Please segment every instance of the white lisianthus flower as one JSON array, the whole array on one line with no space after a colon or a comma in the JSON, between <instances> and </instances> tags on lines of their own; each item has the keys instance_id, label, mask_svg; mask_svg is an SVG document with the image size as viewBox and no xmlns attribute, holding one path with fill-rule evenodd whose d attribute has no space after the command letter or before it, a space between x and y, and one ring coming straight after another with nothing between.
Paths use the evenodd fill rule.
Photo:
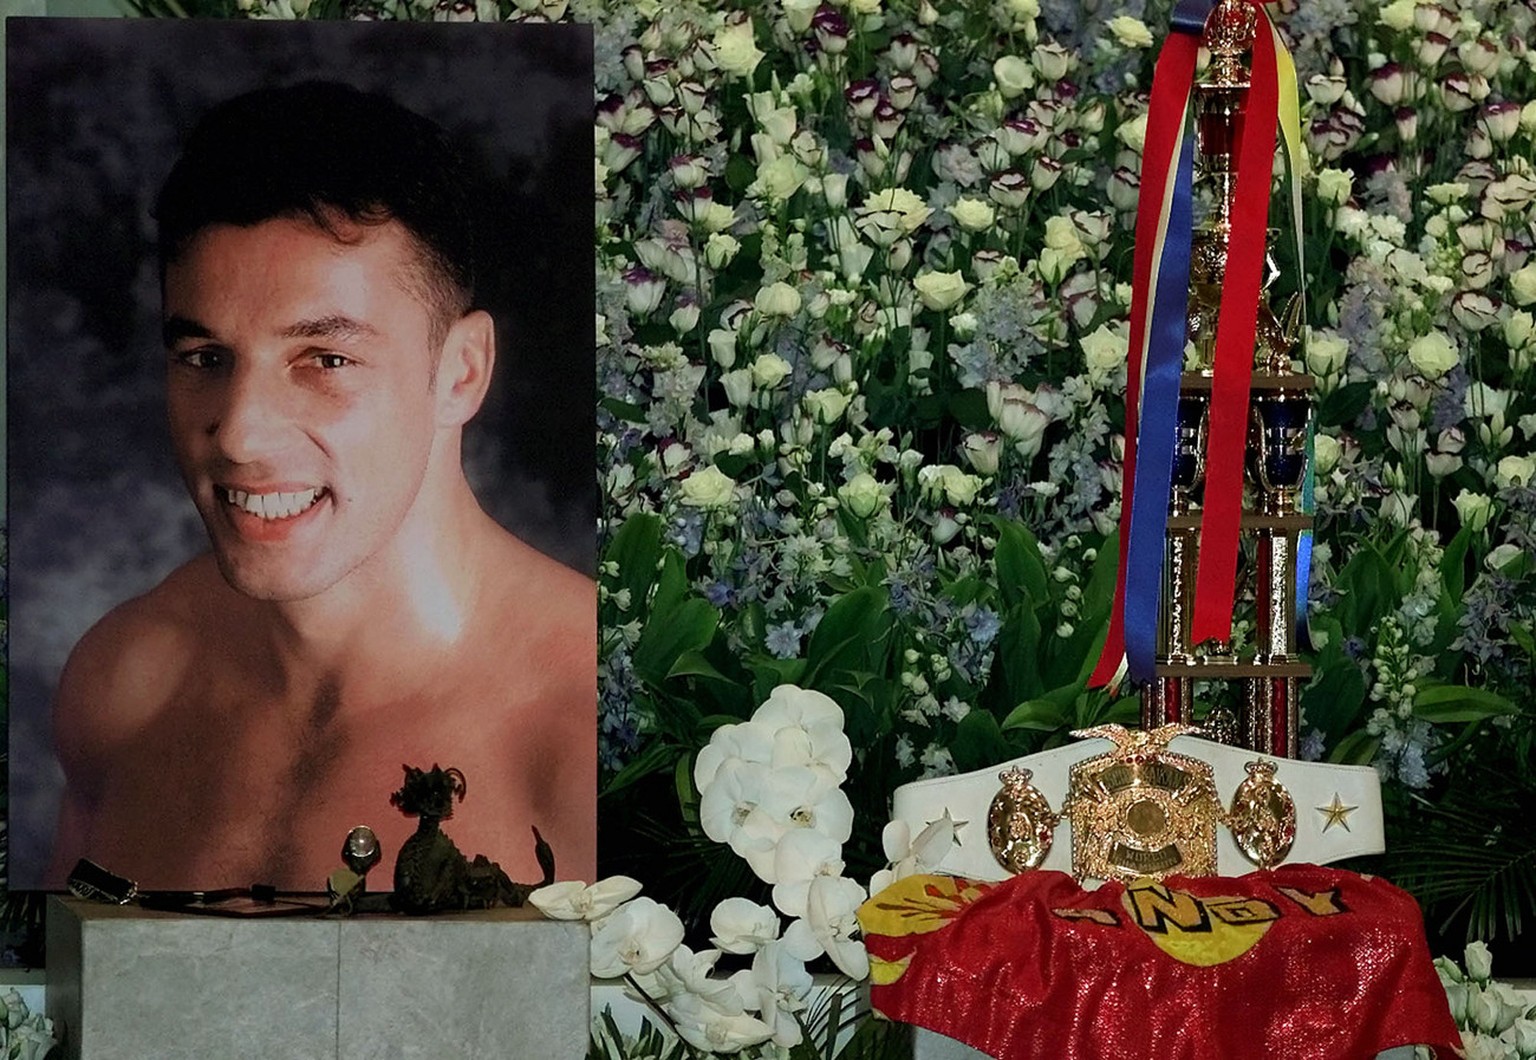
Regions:
<instances>
[{"instance_id":1,"label":"white lisianthus flower","mask_svg":"<svg viewBox=\"0 0 1536 1060\"><path fill-rule=\"evenodd\" d=\"M717 30L714 37L715 59L718 68L732 77L749 78L766 54L755 46L753 23L749 17L726 22Z\"/></svg>"},{"instance_id":2,"label":"white lisianthus flower","mask_svg":"<svg viewBox=\"0 0 1536 1060\"><path fill-rule=\"evenodd\" d=\"M731 263L740 248L740 242L728 233L717 232L709 236L705 246L705 260L711 269L720 270Z\"/></svg>"},{"instance_id":3,"label":"white lisianthus flower","mask_svg":"<svg viewBox=\"0 0 1536 1060\"><path fill-rule=\"evenodd\" d=\"M983 200L962 197L947 208L951 217L963 230L975 232L991 228L995 219L995 211L991 204Z\"/></svg>"},{"instance_id":4,"label":"white lisianthus flower","mask_svg":"<svg viewBox=\"0 0 1536 1060\"><path fill-rule=\"evenodd\" d=\"M783 154L759 166L756 177L748 189L749 193L763 196L773 203L783 203L795 194L811 175L809 169L792 154Z\"/></svg>"},{"instance_id":5,"label":"white lisianthus flower","mask_svg":"<svg viewBox=\"0 0 1536 1060\"><path fill-rule=\"evenodd\" d=\"M1106 26L1121 45L1133 48L1147 48L1153 44L1153 36L1147 26L1139 19L1126 15L1120 15L1109 20Z\"/></svg>"},{"instance_id":6,"label":"white lisianthus flower","mask_svg":"<svg viewBox=\"0 0 1536 1060\"><path fill-rule=\"evenodd\" d=\"M1460 293L1453 299L1451 309L1453 318L1463 327L1470 331L1482 331L1499 322L1500 304L1487 295L1477 291L1465 291Z\"/></svg>"},{"instance_id":7,"label":"white lisianthus flower","mask_svg":"<svg viewBox=\"0 0 1536 1060\"><path fill-rule=\"evenodd\" d=\"M1427 380L1437 380L1458 363L1460 358L1456 346L1443 332L1436 330L1414 340L1410 345L1408 351L1409 360L1415 369Z\"/></svg>"},{"instance_id":8,"label":"white lisianthus flower","mask_svg":"<svg viewBox=\"0 0 1536 1060\"><path fill-rule=\"evenodd\" d=\"M918 471L918 482L928 499L933 503L946 502L952 506L962 507L972 504L975 500L982 483L978 477L967 474L955 465L926 465Z\"/></svg>"},{"instance_id":9,"label":"white lisianthus flower","mask_svg":"<svg viewBox=\"0 0 1536 1060\"><path fill-rule=\"evenodd\" d=\"M997 434L990 432L966 434L961 444L962 453L974 470L983 475L995 475L999 469L1001 456L1001 440Z\"/></svg>"},{"instance_id":10,"label":"white lisianthus flower","mask_svg":"<svg viewBox=\"0 0 1536 1060\"><path fill-rule=\"evenodd\" d=\"M801 1024L794 1016L807 1007L806 998L813 984L812 978L802 961L795 958L780 941L765 946L756 953L751 967L738 972L731 978L749 1008L758 1011L763 1021L771 1028L773 1041L780 1046L792 1047L800 1042L802 1037Z\"/></svg>"},{"instance_id":11,"label":"white lisianthus flower","mask_svg":"<svg viewBox=\"0 0 1536 1060\"><path fill-rule=\"evenodd\" d=\"M1531 485L1536 479L1536 458L1513 454L1501 458L1496 467L1494 474L1494 483L1502 488L1517 485Z\"/></svg>"},{"instance_id":12,"label":"white lisianthus flower","mask_svg":"<svg viewBox=\"0 0 1536 1060\"><path fill-rule=\"evenodd\" d=\"M646 897L637 897L620 906L606 917L594 924L591 945L592 975L598 978L613 978L631 973L652 972L664 962L682 941L684 930L680 919L669 909Z\"/></svg>"},{"instance_id":13,"label":"white lisianthus flower","mask_svg":"<svg viewBox=\"0 0 1536 1060\"><path fill-rule=\"evenodd\" d=\"M958 270L953 272L936 272L932 271L920 273L912 282L923 305L929 309L942 312L954 306L972 287Z\"/></svg>"},{"instance_id":14,"label":"white lisianthus flower","mask_svg":"<svg viewBox=\"0 0 1536 1060\"><path fill-rule=\"evenodd\" d=\"M632 878L620 875L606 878L588 886L580 881L562 881L534 890L527 900L545 916L552 919L593 921L605 916L640 892L642 885Z\"/></svg>"},{"instance_id":15,"label":"white lisianthus flower","mask_svg":"<svg viewBox=\"0 0 1536 1060\"><path fill-rule=\"evenodd\" d=\"M1021 454L1028 458L1039 453L1044 433L1052 419L1036 402L1036 395L1019 384L1011 383L1005 384L990 380L985 384L989 411L1002 434L1014 442Z\"/></svg>"},{"instance_id":16,"label":"white lisianthus flower","mask_svg":"<svg viewBox=\"0 0 1536 1060\"><path fill-rule=\"evenodd\" d=\"M786 949L797 959L809 961L825 952L845 975L857 980L867 979L869 969L867 953L863 944L852 936L858 931L857 909L866 897L865 889L854 881L839 877L822 876L813 880L808 892L806 917L793 922L785 932L784 941Z\"/></svg>"},{"instance_id":17,"label":"white lisianthus flower","mask_svg":"<svg viewBox=\"0 0 1536 1060\"><path fill-rule=\"evenodd\" d=\"M729 897L720 902L711 913L710 926L712 933L711 942L721 951L733 954L751 954L778 938L781 925L778 914L768 907L741 897Z\"/></svg>"},{"instance_id":18,"label":"white lisianthus flower","mask_svg":"<svg viewBox=\"0 0 1536 1060\"><path fill-rule=\"evenodd\" d=\"M1520 349L1528 344L1536 332L1536 318L1530 311L1516 310L1505 320L1502 330L1506 342L1512 350Z\"/></svg>"},{"instance_id":19,"label":"white lisianthus flower","mask_svg":"<svg viewBox=\"0 0 1536 1060\"><path fill-rule=\"evenodd\" d=\"M1031 54L1031 62L1042 77L1048 81L1058 81L1067 75L1076 62L1073 53L1056 41L1048 40L1036 45Z\"/></svg>"},{"instance_id":20,"label":"white lisianthus flower","mask_svg":"<svg viewBox=\"0 0 1536 1060\"><path fill-rule=\"evenodd\" d=\"M680 483L681 502L686 505L703 509L715 509L727 507L734 501L736 482L715 466L711 465L689 475Z\"/></svg>"}]
</instances>

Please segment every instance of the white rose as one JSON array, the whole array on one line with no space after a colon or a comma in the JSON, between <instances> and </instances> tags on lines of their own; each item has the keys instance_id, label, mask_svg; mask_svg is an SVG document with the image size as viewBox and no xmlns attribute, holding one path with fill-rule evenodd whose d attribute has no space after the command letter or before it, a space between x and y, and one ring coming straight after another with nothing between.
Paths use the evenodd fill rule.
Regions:
<instances>
[{"instance_id":1,"label":"white rose","mask_svg":"<svg viewBox=\"0 0 1536 1060\"><path fill-rule=\"evenodd\" d=\"M792 369L787 361L773 353L763 353L751 365L752 381L760 389L773 389L780 385L791 373Z\"/></svg>"},{"instance_id":2,"label":"white rose","mask_svg":"<svg viewBox=\"0 0 1536 1060\"><path fill-rule=\"evenodd\" d=\"M931 310L944 311L956 304L973 286L967 282L959 271L952 272L926 272L919 274L912 282L923 305Z\"/></svg>"},{"instance_id":3,"label":"white rose","mask_svg":"<svg viewBox=\"0 0 1536 1060\"><path fill-rule=\"evenodd\" d=\"M1487 527L1491 512L1491 499L1483 494L1464 489L1452 500L1462 524L1475 532Z\"/></svg>"},{"instance_id":4,"label":"white rose","mask_svg":"<svg viewBox=\"0 0 1536 1060\"><path fill-rule=\"evenodd\" d=\"M1316 470L1319 475L1326 475L1336 466L1339 460L1342 448L1337 439L1329 435L1318 433L1314 439L1314 451L1316 462Z\"/></svg>"},{"instance_id":5,"label":"white rose","mask_svg":"<svg viewBox=\"0 0 1536 1060\"><path fill-rule=\"evenodd\" d=\"M1382 8L1378 15L1378 21L1392 29L1399 31L1407 30L1414 25L1414 12L1417 5L1417 0L1393 0L1393 2Z\"/></svg>"},{"instance_id":6,"label":"white rose","mask_svg":"<svg viewBox=\"0 0 1536 1060\"><path fill-rule=\"evenodd\" d=\"M1106 323L1080 340L1090 378L1095 382L1101 384L1107 380L1115 370L1126 364L1128 352L1128 336Z\"/></svg>"},{"instance_id":7,"label":"white rose","mask_svg":"<svg viewBox=\"0 0 1536 1060\"><path fill-rule=\"evenodd\" d=\"M1116 137L1124 144L1138 154L1142 153L1146 137L1147 115L1142 113L1120 125L1115 132Z\"/></svg>"},{"instance_id":8,"label":"white rose","mask_svg":"<svg viewBox=\"0 0 1536 1060\"><path fill-rule=\"evenodd\" d=\"M1016 55L1006 55L994 61L993 68L993 76L1000 92L1006 98L1013 98L1033 87L1035 80L1034 70L1028 61Z\"/></svg>"},{"instance_id":9,"label":"white rose","mask_svg":"<svg viewBox=\"0 0 1536 1060\"><path fill-rule=\"evenodd\" d=\"M1536 262L1531 262L1509 276L1510 287L1517 305L1528 305L1536 301Z\"/></svg>"},{"instance_id":10,"label":"white rose","mask_svg":"<svg viewBox=\"0 0 1536 1060\"><path fill-rule=\"evenodd\" d=\"M724 72L734 77L748 78L766 54L755 46L753 23L750 18L724 24L715 34L714 41L716 65Z\"/></svg>"},{"instance_id":11,"label":"white rose","mask_svg":"<svg viewBox=\"0 0 1536 1060\"><path fill-rule=\"evenodd\" d=\"M963 229L974 232L990 228L994 224L995 212L992 206L987 201L968 198L961 198L947 208L952 219Z\"/></svg>"},{"instance_id":12,"label":"white rose","mask_svg":"<svg viewBox=\"0 0 1536 1060\"><path fill-rule=\"evenodd\" d=\"M802 307L802 299L798 291L787 283L779 281L762 288L758 291L754 301L755 308L765 316L792 318Z\"/></svg>"},{"instance_id":13,"label":"white rose","mask_svg":"<svg viewBox=\"0 0 1536 1060\"><path fill-rule=\"evenodd\" d=\"M860 473L838 488L838 496L842 503L858 518L869 518L884 503L885 495L877 480L867 473Z\"/></svg>"},{"instance_id":14,"label":"white rose","mask_svg":"<svg viewBox=\"0 0 1536 1060\"><path fill-rule=\"evenodd\" d=\"M1515 455L1509 455L1500 459L1494 473L1494 482L1501 487L1508 487L1514 485L1531 485L1536 475L1536 457Z\"/></svg>"},{"instance_id":15,"label":"white rose","mask_svg":"<svg viewBox=\"0 0 1536 1060\"><path fill-rule=\"evenodd\" d=\"M836 388L826 388L806 393L802 399L803 406L814 422L824 425L835 423L845 412L850 402L849 396Z\"/></svg>"},{"instance_id":16,"label":"white rose","mask_svg":"<svg viewBox=\"0 0 1536 1060\"><path fill-rule=\"evenodd\" d=\"M1352 191L1353 171L1334 168L1324 168L1317 173L1317 190L1319 198L1325 202L1341 205L1348 200Z\"/></svg>"},{"instance_id":17,"label":"white rose","mask_svg":"<svg viewBox=\"0 0 1536 1060\"><path fill-rule=\"evenodd\" d=\"M1415 340L1409 346L1408 357L1415 369L1427 379L1432 381L1438 379L1459 362L1459 355L1455 346L1445 334L1437 330Z\"/></svg>"},{"instance_id":18,"label":"white rose","mask_svg":"<svg viewBox=\"0 0 1536 1060\"><path fill-rule=\"evenodd\" d=\"M728 506L732 501L736 483L713 464L703 469L694 472L681 482L682 504L705 509L714 509Z\"/></svg>"},{"instance_id":19,"label":"white rose","mask_svg":"<svg viewBox=\"0 0 1536 1060\"><path fill-rule=\"evenodd\" d=\"M1309 370L1321 377L1328 377L1342 369L1348 355L1348 340L1332 332L1322 333L1315 332L1310 335L1307 346L1306 359Z\"/></svg>"},{"instance_id":20,"label":"white rose","mask_svg":"<svg viewBox=\"0 0 1536 1060\"><path fill-rule=\"evenodd\" d=\"M1122 15L1108 20L1107 27L1119 43L1127 47L1138 48L1150 47L1153 42L1152 34L1146 25L1139 19L1126 15Z\"/></svg>"}]
</instances>

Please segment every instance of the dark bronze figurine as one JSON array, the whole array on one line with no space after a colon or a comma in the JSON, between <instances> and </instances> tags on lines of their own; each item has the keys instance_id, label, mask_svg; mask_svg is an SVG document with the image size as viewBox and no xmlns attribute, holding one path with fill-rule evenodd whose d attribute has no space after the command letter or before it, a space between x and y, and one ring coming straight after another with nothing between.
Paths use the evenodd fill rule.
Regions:
<instances>
[{"instance_id":1,"label":"dark bronze figurine","mask_svg":"<svg viewBox=\"0 0 1536 1060\"><path fill-rule=\"evenodd\" d=\"M419 817L418 829L401 847L395 863L394 890L389 903L396 911L413 914L488 908L498 905L522 907L531 891L555 881L553 852L536 828L532 829L535 840L535 855L545 874L540 884L513 883L499 865L480 853L469 861L440 827L441 822L452 817L455 800L462 801L468 789L464 775L457 768L442 769L435 764L430 771L404 765L405 779L402 787L391 796L390 802L408 816Z\"/></svg>"}]
</instances>

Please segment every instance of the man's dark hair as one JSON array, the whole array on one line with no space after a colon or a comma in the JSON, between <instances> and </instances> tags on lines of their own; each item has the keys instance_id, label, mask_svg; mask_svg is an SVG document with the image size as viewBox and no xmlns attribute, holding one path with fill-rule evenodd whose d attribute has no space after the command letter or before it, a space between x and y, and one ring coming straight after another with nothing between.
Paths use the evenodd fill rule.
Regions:
<instances>
[{"instance_id":1,"label":"man's dark hair","mask_svg":"<svg viewBox=\"0 0 1536 1060\"><path fill-rule=\"evenodd\" d=\"M347 224L370 226L397 220L416 239L421 259L418 280L423 297L443 329L473 306L476 280L475 195L470 165L439 125L387 98L338 83L311 81L285 87L254 90L216 105L196 126L160 192L156 206L161 273L202 229L217 224L248 226L276 218L306 219L341 242L356 239Z\"/></svg>"}]
</instances>

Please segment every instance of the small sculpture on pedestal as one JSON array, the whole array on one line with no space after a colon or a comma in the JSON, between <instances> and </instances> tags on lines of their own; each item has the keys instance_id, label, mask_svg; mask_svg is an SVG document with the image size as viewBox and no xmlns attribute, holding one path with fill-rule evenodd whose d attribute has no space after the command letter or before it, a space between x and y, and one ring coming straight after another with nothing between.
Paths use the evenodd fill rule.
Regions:
<instances>
[{"instance_id":1,"label":"small sculpture on pedestal","mask_svg":"<svg viewBox=\"0 0 1536 1060\"><path fill-rule=\"evenodd\" d=\"M464 775L456 768L443 769L434 764L430 771L404 765L405 779L401 788L391 795L391 803L407 815L419 817L418 828L402 847L396 859L391 907L397 911L414 914L487 908L498 905L522 906L530 892L555 880L553 851L533 827L536 857L545 874L541 884L514 884L500 867L481 853L468 860L440 827L441 822L452 817L455 800L462 801L468 789Z\"/></svg>"}]
</instances>

